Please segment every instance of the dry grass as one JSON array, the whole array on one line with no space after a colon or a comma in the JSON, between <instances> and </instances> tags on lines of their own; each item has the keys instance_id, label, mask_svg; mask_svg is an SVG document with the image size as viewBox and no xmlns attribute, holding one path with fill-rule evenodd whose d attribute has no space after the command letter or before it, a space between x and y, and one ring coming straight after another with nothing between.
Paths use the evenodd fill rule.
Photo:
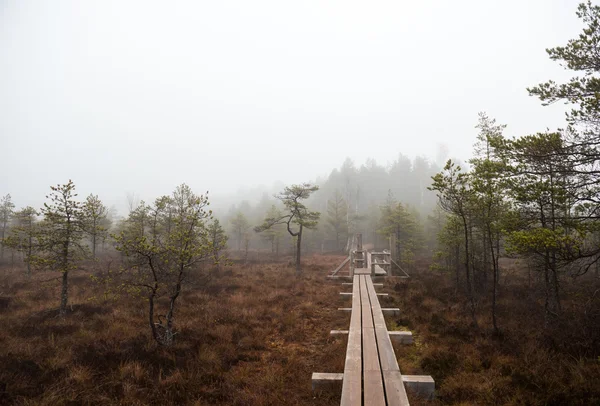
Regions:
<instances>
[{"instance_id":1,"label":"dry grass","mask_svg":"<svg viewBox=\"0 0 600 406\"><path fill-rule=\"evenodd\" d=\"M19 271L5 271L0 278L0 316L3 328L0 332L0 404L102 404L155 405L182 404L209 405L331 405L340 402L334 394L312 397L310 377L313 371L336 372L343 370L345 343L330 338L328 332L335 326L343 327L347 317L334 310L340 305L339 286L323 282L327 271L339 261L338 257L317 256L306 260L304 276L297 279L288 258L279 263L239 265L222 271L208 285L187 288L179 304L176 321L179 335L173 348L160 348L149 339L144 302L125 296L115 301L104 299L103 288L93 283L85 271L74 272L71 279L71 313L64 319L57 318L55 309L58 296L58 281L42 282L54 276L40 273L29 280Z\"/></svg>"},{"instance_id":2,"label":"dry grass","mask_svg":"<svg viewBox=\"0 0 600 406\"><path fill-rule=\"evenodd\" d=\"M71 280L71 311L65 319L56 318L58 281L43 282L57 275L39 274L28 280L20 270L6 270L0 277L0 404L34 405L117 404L130 405L339 405L339 393L312 395L310 377L312 372L343 372L346 344L345 337L331 338L329 330L348 328L349 315L334 309L348 305L347 300L339 298L340 283L326 282L324 276L343 259L336 256L316 256L306 259L304 276L297 279L288 257L277 263L237 265L222 271L206 286L187 287L179 304L176 321L179 335L173 348L160 348L150 341L144 302L128 297L108 301L101 286L94 284L86 271L75 272ZM499 301L499 320L503 333L500 337L490 334L486 303L479 303L480 330L471 329L463 298L456 295L451 279L423 271L409 280L387 279L384 291L392 294L390 300L382 305L401 308L401 315L388 320L390 329L410 329L416 341L412 346L395 345L402 373L433 375L438 389L436 404L477 405L579 405L600 404L600 360L598 303L588 300L596 286L565 285L565 295L575 299L565 302L566 317L561 325L552 330L544 329L539 295L513 272L513 281L502 286ZM427 402L411 398L413 406Z\"/></svg>"},{"instance_id":3,"label":"dry grass","mask_svg":"<svg viewBox=\"0 0 600 406\"><path fill-rule=\"evenodd\" d=\"M394 305L401 308L402 315L393 323L411 328L415 337L415 346L397 346L396 352L403 374L431 374L436 382L436 404L469 405L584 405L600 404L600 305L600 301L590 302L594 290L599 288L598 281L576 282L564 282L564 314L559 324L552 328L544 328L542 293L526 286L528 281L515 273L502 287L499 298L499 323L502 333L499 337L492 334L488 302L480 300L478 309L480 329L471 328L465 298L456 294L451 278L425 271L408 280L394 282L388 280L388 290L394 290ZM581 311L584 304L588 311Z\"/></svg>"}]
</instances>

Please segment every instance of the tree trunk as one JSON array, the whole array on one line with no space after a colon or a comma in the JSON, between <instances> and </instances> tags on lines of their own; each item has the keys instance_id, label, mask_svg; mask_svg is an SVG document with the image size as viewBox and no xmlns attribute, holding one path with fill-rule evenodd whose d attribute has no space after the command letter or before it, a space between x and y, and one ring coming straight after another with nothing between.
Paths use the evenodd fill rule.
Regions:
<instances>
[{"instance_id":1,"label":"tree trunk","mask_svg":"<svg viewBox=\"0 0 600 406\"><path fill-rule=\"evenodd\" d=\"M4 221L3 224L1 232L0 240L4 240L6 228L6 221ZM4 245L2 244L0 244L0 260L2 260L4 256Z\"/></svg>"},{"instance_id":2,"label":"tree trunk","mask_svg":"<svg viewBox=\"0 0 600 406\"><path fill-rule=\"evenodd\" d=\"M465 265L467 288L467 293L470 305L471 316L474 326L477 326L477 322L475 312L475 304L472 279L470 267L471 267L469 243L470 239L470 229L466 219L465 215L462 215L464 229L465 247Z\"/></svg>"},{"instance_id":3,"label":"tree trunk","mask_svg":"<svg viewBox=\"0 0 600 406\"><path fill-rule=\"evenodd\" d=\"M69 260L69 255L70 237L72 232L69 223L67 223L67 239L63 242L62 263L62 281L61 300L60 304L59 315L62 317L66 315L66 310L68 299L68 282Z\"/></svg>"},{"instance_id":4,"label":"tree trunk","mask_svg":"<svg viewBox=\"0 0 600 406\"><path fill-rule=\"evenodd\" d=\"M303 228L301 224L300 223L299 231L297 237L296 259L296 274L299 275L301 274L301 248L302 234Z\"/></svg>"},{"instance_id":5,"label":"tree trunk","mask_svg":"<svg viewBox=\"0 0 600 406\"><path fill-rule=\"evenodd\" d=\"M492 261L493 281L492 306L492 321L494 333L497 334L499 333L497 322L496 312L497 294L497 287L498 281L497 277L498 259L494 251L494 243L492 238L492 234L490 225L488 223L487 230L488 228L489 240L490 252Z\"/></svg>"},{"instance_id":6,"label":"tree trunk","mask_svg":"<svg viewBox=\"0 0 600 406\"><path fill-rule=\"evenodd\" d=\"M456 276L456 288L458 292L460 289L460 244L457 243L455 249L455 256L454 260Z\"/></svg>"},{"instance_id":7,"label":"tree trunk","mask_svg":"<svg viewBox=\"0 0 600 406\"><path fill-rule=\"evenodd\" d=\"M68 272L67 270L63 270L62 281L61 298L59 312L59 316L64 317L66 315L68 299Z\"/></svg>"}]
</instances>

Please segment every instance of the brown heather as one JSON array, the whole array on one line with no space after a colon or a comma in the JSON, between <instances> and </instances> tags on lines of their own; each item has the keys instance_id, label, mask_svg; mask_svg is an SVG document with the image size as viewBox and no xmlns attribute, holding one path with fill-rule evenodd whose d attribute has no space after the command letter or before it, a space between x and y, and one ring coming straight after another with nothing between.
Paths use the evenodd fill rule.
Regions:
<instances>
[{"instance_id":1,"label":"brown heather","mask_svg":"<svg viewBox=\"0 0 600 406\"><path fill-rule=\"evenodd\" d=\"M324 276L343 259L338 256L316 255L306 259L302 277L296 277L291 261L237 265L219 271L206 286L190 283L180 300L175 320L178 333L174 346L167 348L155 345L146 326L145 303L129 296L105 300L104 288L91 281L89 269L74 272L71 279L71 304L66 318L55 317L59 292L58 275L39 273L27 278L23 269L3 269L0 281L0 403L23 405L183 405L339 405L339 393L311 393L311 372L343 372L346 338L330 338L329 330L348 328L348 314L335 310L348 304L338 295L340 283L327 281ZM457 404L587 405L600 402L600 364L598 357L598 313L581 311L579 301L565 303L565 313L574 315L552 331L543 329L543 307L516 271L504 280L499 297L499 322L503 333L499 337L484 329L472 330L464 299L455 294L452 280L425 270L428 264L421 263L422 271L409 280L387 280L384 289L392 298L383 305L401 307L401 316L389 320L389 329L410 329L416 338L413 346L395 346L402 373L433 375L438 389L438 399L432 402L411 398L411 404ZM568 297L591 297L590 292L569 292ZM585 303L589 309L598 309L598 303ZM477 314L489 314L482 303ZM479 326L491 325L483 317Z\"/></svg>"}]
</instances>

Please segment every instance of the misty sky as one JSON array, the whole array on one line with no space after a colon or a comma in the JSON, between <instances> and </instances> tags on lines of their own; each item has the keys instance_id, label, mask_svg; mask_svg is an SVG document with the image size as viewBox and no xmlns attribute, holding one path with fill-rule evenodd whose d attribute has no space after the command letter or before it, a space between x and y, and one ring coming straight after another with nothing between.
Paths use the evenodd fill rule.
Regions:
<instances>
[{"instance_id":1,"label":"misty sky","mask_svg":"<svg viewBox=\"0 0 600 406\"><path fill-rule=\"evenodd\" d=\"M225 193L243 187L276 182L296 183L324 176L349 156L361 165L368 156L385 165L399 154L435 156L437 145L447 144L452 156L468 159L476 132L477 112L484 111L507 125L507 136L523 135L563 125L563 106L542 107L538 100L528 96L525 88L549 79L563 80L570 75L548 58L544 48L563 45L583 28L574 14L579 0L483 0L354 1L348 0L126 1L52 1L0 0L0 195L11 193L17 206L41 204L51 185L73 178L82 196L94 192L110 205L125 206L127 191L148 199L171 192L178 183L186 182L198 192Z\"/></svg>"}]
</instances>

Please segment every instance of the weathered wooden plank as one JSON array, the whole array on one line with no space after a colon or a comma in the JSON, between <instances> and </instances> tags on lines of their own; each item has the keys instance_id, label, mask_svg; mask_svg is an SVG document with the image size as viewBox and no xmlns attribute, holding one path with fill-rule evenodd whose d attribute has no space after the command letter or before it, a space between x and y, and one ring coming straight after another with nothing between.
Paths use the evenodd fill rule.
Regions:
<instances>
[{"instance_id":1,"label":"weathered wooden plank","mask_svg":"<svg viewBox=\"0 0 600 406\"><path fill-rule=\"evenodd\" d=\"M348 334L348 342L346 354L344 373L351 371L362 371L362 358L361 337L361 333L358 331L350 331Z\"/></svg>"},{"instance_id":2,"label":"weathered wooden plank","mask_svg":"<svg viewBox=\"0 0 600 406\"><path fill-rule=\"evenodd\" d=\"M406 392L400 371L383 371L383 376L385 384L385 390L387 401L387 405L392 406L408 406L409 404L408 398Z\"/></svg>"},{"instance_id":3,"label":"weathered wooden plank","mask_svg":"<svg viewBox=\"0 0 600 406\"><path fill-rule=\"evenodd\" d=\"M380 367L382 371L383 379L385 386L385 391L388 405L409 405L402 379L395 353L389 335L381 307L374 287L371 278L367 279L367 291L370 297L373 317L375 328L375 333L379 355Z\"/></svg>"},{"instance_id":4,"label":"weathered wooden plank","mask_svg":"<svg viewBox=\"0 0 600 406\"><path fill-rule=\"evenodd\" d=\"M396 342L402 344L411 344L413 343L413 339L412 332L408 331L392 331L390 332L389 333L390 339L394 342Z\"/></svg>"},{"instance_id":5,"label":"weathered wooden plank","mask_svg":"<svg viewBox=\"0 0 600 406\"><path fill-rule=\"evenodd\" d=\"M363 371L364 389L364 405L375 406L382 406L386 405L384 390L382 380L382 376L381 371Z\"/></svg>"},{"instance_id":6,"label":"weathered wooden plank","mask_svg":"<svg viewBox=\"0 0 600 406\"><path fill-rule=\"evenodd\" d=\"M370 301L368 291L368 282L371 278L368 276L361 276L361 288L360 286L362 317L362 328L372 328L374 327Z\"/></svg>"},{"instance_id":7,"label":"weathered wooden plank","mask_svg":"<svg viewBox=\"0 0 600 406\"><path fill-rule=\"evenodd\" d=\"M358 406L362 404L362 381L361 370L354 371L345 371L342 386L341 406Z\"/></svg>"},{"instance_id":8,"label":"weathered wooden plank","mask_svg":"<svg viewBox=\"0 0 600 406\"><path fill-rule=\"evenodd\" d=\"M355 275L353 278L353 283L352 310L350 324L350 330L357 329L361 329L361 309L360 286L360 282L359 275Z\"/></svg>"},{"instance_id":9,"label":"weathered wooden plank","mask_svg":"<svg viewBox=\"0 0 600 406\"><path fill-rule=\"evenodd\" d=\"M376 337L375 336L375 332L373 328L362 328L363 352L363 371L380 371L379 354L378 354Z\"/></svg>"},{"instance_id":10,"label":"weathered wooden plank","mask_svg":"<svg viewBox=\"0 0 600 406\"><path fill-rule=\"evenodd\" d=\"M390 371L394 370L399 371L399 367L393 347L386 328L376 328L375 330L378 346L381 368L383 371L390 370Z\"/></svg>"},{"instance_id":11,"label":"weathered wooden plank","mask_svg":"<svg viewBox=\"0 0 600 406\"><path fill-rule=\"evenodd\" d=\"M370 276L366 281L367 288L367 292L370 298L372 314L374 326L376 328L385 328L386 326L385 320L382 312L380 304L377 298L377 294L375 290L374 285Z\"/></svg>"},{"instance_id":12,"label":"weathered wooden plank","mask_svg":"<svg viewBox=\"0 0 600 406\"><path fill-rule=\"evenodd\" d=\"M435 383L432 377L430 376L403 375L402 379L406 387L410 390L414 392L419 396L428 399L433 399L435 392Z\"/></svg>"},{"instance_id":13,"label":"weathered wooden plank","mask_svg":"<svg viewBox=\"0 0 600 406\"><path fill-rule=\"evenodd\" d=\"M344 378L342 386L342 390L341 405L348 406L361 405L362 397L362 371L361 308L360 286L359 275L353 276L353 288L352 309L348 339L344 372Z\"/></svg>"},{"instance_id":14,"label":"weathered wooden plank","mask_svg":"<svg viewBox=\"0 0 600 406\"><path fill-rule=\"evenodd\" d=\"M370 276L361 276L361 305L363 322L362 323L363 362L364 405L385 405L385 399L384 390L374 326L373 324L372 299L369 294L369 289L374 289Z\"/></svg>"},{"instance_id":15,"label":"weathered wooden plank","mask_svg":"<svg viewBox=\"0 0 600 406\"><path fill-rule=\"evenodd\" d=\"M350 256L348 256L333 272L330 276L335 276L344 266L345 265L350 261Z\"/></svg>"},{"instance_id":16,"label":"weathered wooden plank","mask_svg":"<svg viewBox=\"0 0 600 406\"><path fill-rule=\"evenodd\" d=\"M322 391L326 391L339 390L343 382L343 373L313 373L311 378L313 392Z\"/></svg>"}]
</instances>

